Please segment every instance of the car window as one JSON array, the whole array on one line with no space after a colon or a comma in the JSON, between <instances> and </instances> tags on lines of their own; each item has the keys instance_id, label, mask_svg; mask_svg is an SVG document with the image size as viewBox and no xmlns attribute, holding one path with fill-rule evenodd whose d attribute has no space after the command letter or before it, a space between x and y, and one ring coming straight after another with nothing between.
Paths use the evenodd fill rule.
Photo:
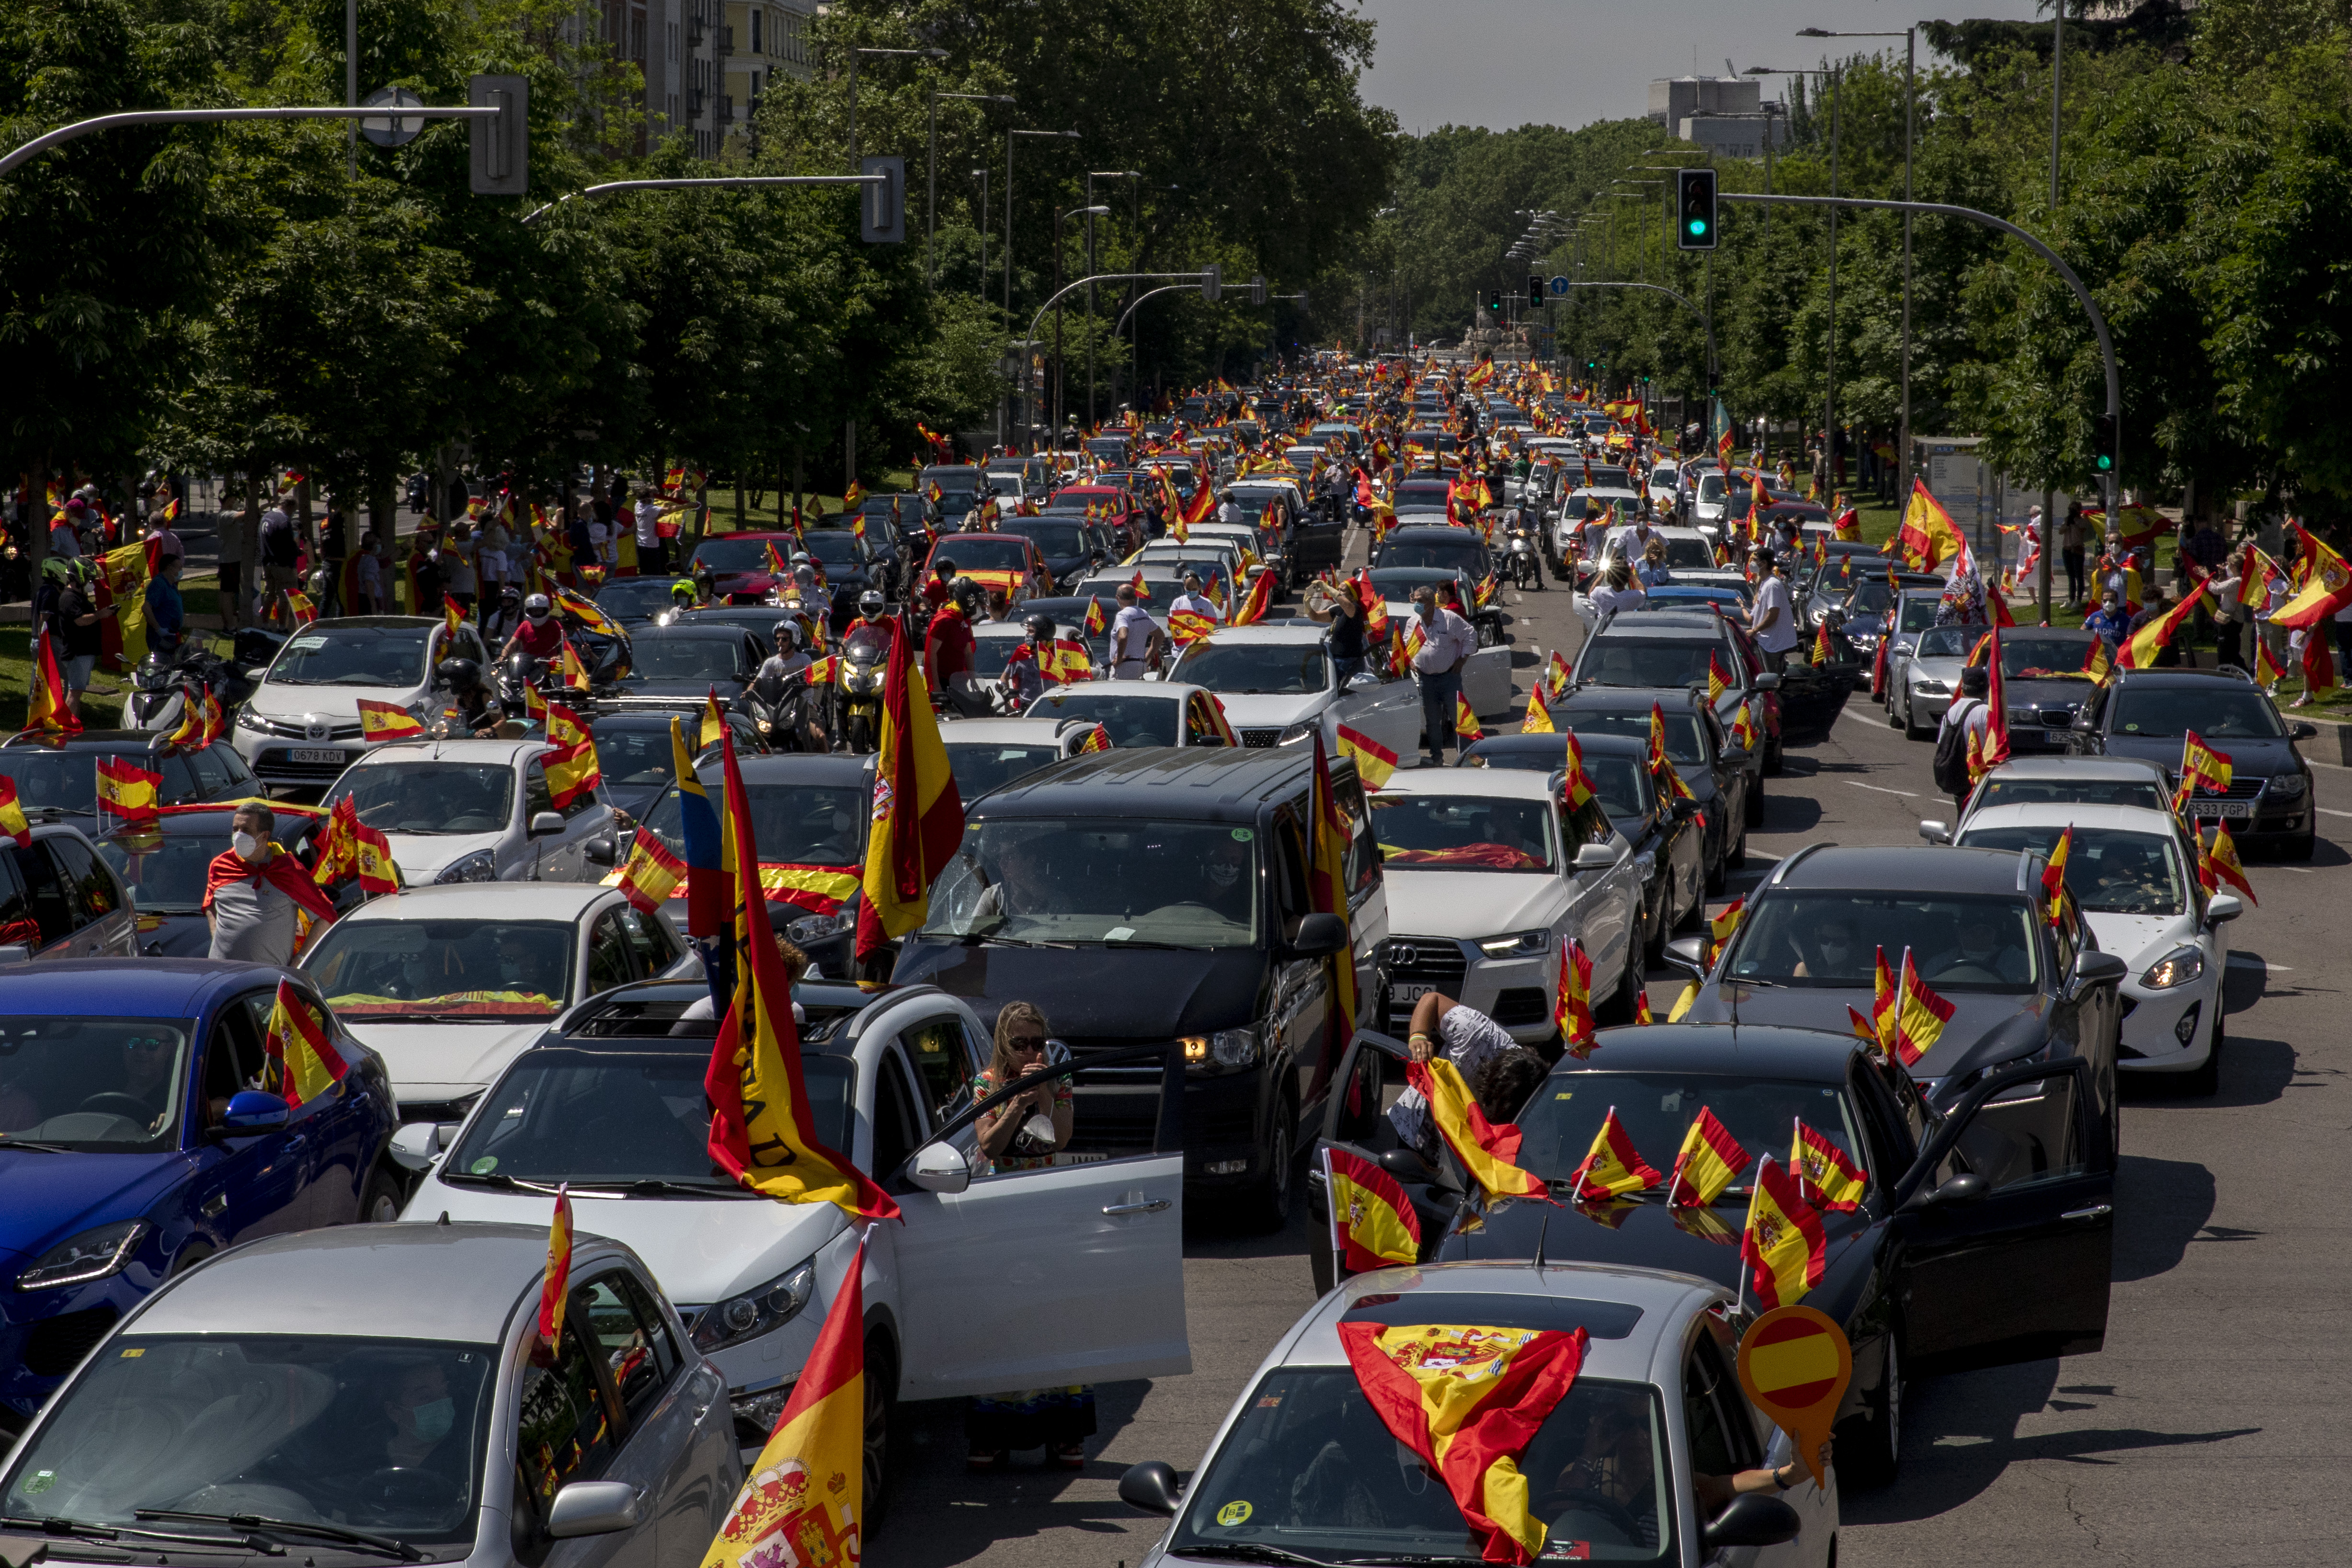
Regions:
<instances>
[{"instance_id":1,"label":"car window","mask_svg":"<svg viewBox=\"0 0 2352 1568\"><path fill-rule=\"evenodd\" d=\"M1737 1409L1733 1384L1712 1342L1703 1336L1695 1344L1684 1368L1684 1409L1692 1474L1727 1479L1759 1462L1753 1430Z\"/></svg>"},{"instance_id":2,"label":"car window","mask_svg":"<svg viewBox=\"0 0 2352 1568\"><path fill-rule=\"evenodd\" d=\"M592 994L630 983L638 976L631 969L632 942L620 920L620 910L609 910L597 920L591 932L586 977L586 991Z\"/></svg>"},{"instance_id":3,"label":"car window","mask_svg":"<svg viewBox=\"0 0 2352 1568\"><path fill-rule=\"evenodd\" d=\"M916 1024L899 1033L900 1046L914 1067L934 1124L944 1123L959 1111L977 1067L966 1057L960 1016L949 1013Z\"/></svg>"},{"instance_id":4,"label":"car window","mask_svg":"<svg viewBox=\"0 0 2352 1568\"><path fill-rule=\"evenodd\" d=\"M224 744L216 743L194 752L189 759L197 780L197 794L204 798L217 798L234 787L234 778L225 759L235 754L232 749Z\"/></svg>"},{"instance_id":5,"label":"car window","mask_svg":"<svg viewBox=\"0 0 2352 1568\"><path fill-rule=\"evenodd\" d=\"M203 1046L204 1055L200 1080L206 1102L223 1101L243 1089L259 1088L263 1065L260 1034L255 1023L257 1005L260 1016L267 1018L274 994L264 990L237 997L220 1012Z\"/></svg>"},{"instance_id":6,"label":"car window","mask_svg":"<svg viewBox=\"0 0 2352 1568\"><path fill-rule=\"evenodd\" d=\"M541 762L535 757L526 766L523 821L526 826L543 812L550 812L554 809L551 792Z\"/></svg>"},{"instance_id":7,"label":"car window","mask_svg":"<svg viewBox=\"0 0 2352 1568\"><path fill-rule=\"evenodd\" d=\"M120 906L120 894L113 878L87 843L76 837L58 837L47 841L47 847L57 860L77 928L113 912Z\"/></svg>"},{"instance_id":8,"label":"car window","mask_svg":"<svg viewBox=\"0 0 2352 1568\"><path fill-rule=\"evenodd\" d=\"M2086 1152L2078 1111L2077 1076L2071 1071L2054 1071L2047 1076L2014 1084L1978 1109L1963 1126L1953 1152L1960 1169L1982 1176L1990 1192L2017 1190L2080 1174L2084 1168Z\"/></svg>"},{"instance_id":9,"label":"car window","mask_svg":"<svg viewBox=\"0 0 2352 1568\"><path fill-rule=\"evenodd\" d=\"M604 1474L616 1446L621 1421L595 1372L584 1333L588 1313L583 1310L585 1291L574 1291L569 1302L558 1355L552 1367L530 1366L525 1372L518 1405L516 1499L530 1525L525 1534L542 1539L547 1512L560 1488L572 1481L596 1479Z\"/></svg>"},{"instance_id":10,"label":"car window","mask_svg":"<svg viewBox=\"0 0 2352 1568\"><path fill-rule=\"evenodd\" d=\"M11 847L5 854L0 854L0 945L38 946L42 940L31 900L19 868L18 857L27 852Z\"/></svg>"},{"instance_id":11,"label":"car window","mask_svg":"<svg viewBox=\"0 0 2352 1568\"><path fill-rule=\"evenodd\" d=\"M202 792L194 771L184 754L176 751L165 755L159 763L162 781L159 791L159 805L177 805L201 798Z\"/></svg>"},{"instance_id":12,"label":"car window","mask_svg":"<svg viewBox=\"0 0 2352 1568\"><path fill-rule=\"evenodd\" d=\"M12 863L26 890L26 905L37 944L43 947L67 939L78 925L68 888L49 850L54 840L44 839L24 847L10 847L2 851Z\"/></svg>"},{"instance_id":13,"label":"car window","mask_svg":"<svg viewBox=\"0 0 2352 1568\"><path fill-rule=\"evenodd\" d=\"M618 912L621 925L636 952L645 974L649 977L658 976L678 959L684 950L674 932L663 920L633 908L625 908Z\"/></svg>"},{"instance_id":14,"label":"car window","mask_svg":"<svg viewBox=\"0 0 2352 1568\"><path fill-rule=\"evenodd\" d=\"M625 1270L615 1269L596 1279L574 1292L573 1304L583 1309L583 1321L603 1356L614 1391L626 1412L628 1428L633 1431L643 1422L680 1363L664 1319L637 1281Z\"/></svg>"},{"instance_id":15,"label":"car window","mask_svg":"<svg viewBox=\"0 0 2352 1568\"><path fill-rule=\"evenodd\" d=\"M923 1140L925 1124L904 1065L895 1051L885 1050L877 1079L873 1120L872 1173L884 1180L898 1170Z\"/></svg>"}]
</instances>

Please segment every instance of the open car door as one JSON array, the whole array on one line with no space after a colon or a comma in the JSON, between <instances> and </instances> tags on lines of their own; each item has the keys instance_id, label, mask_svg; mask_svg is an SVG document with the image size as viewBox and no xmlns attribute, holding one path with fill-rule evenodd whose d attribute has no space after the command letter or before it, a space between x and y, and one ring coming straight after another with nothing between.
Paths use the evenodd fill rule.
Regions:
<instances>
[{"instance_id":1,"label":"open car door","mask_svg":"<svg viewBox=\"0 0 2352 1568\"><path fill-rule=\"evenodd\" d=\"M1508 714L1513 704L1512 647L1507 642L1477 648L1465 662L1461 670L1462 690L1474 713L1482 718Z\"/></svg>"},{"instance_id":2,"label":"open car door","mask_svg":"<svg viewBox=\"0 0 2352 1568\"><path fill-rule=\"evenodd\" d=\"M2112 1142L2098 1133L2088 1060L2012 1065L1979 1082L1941 1122L1897 1193L1903 1335L1912 1373L1957 1371L2095 1351L2103 1346L2109 1300L2115 1165Z\"/></svg>"},{"instance_id":3,"label":"open car door","mask_svg":"<svg viewBox=\"0 0 2352 1568\"><path fill-rule=\"evenodd\" d=\"M1331 1240L1329 1195L1325 1184L1323 1150L1337 1149L1389 1171L1411 1199L1421 1226L1423 1259L1433 1256L1452 1225L1461 1194L1443 1182L1398 1136L1388 1113L1406 1087L1405 1067L1411 1057L1405 1043L1387 1035L1360 1029L1342 1055L1324 1110L1307 1175L1308 1209L1320 1232L1308 1247L1313 1278L1318 1296L1354 1271L1342 1269Z\"/></svg>"},{"instance_id":4,"label":"open car door","mask_svg":"<svg viewBox=\"0 0 2352 1568\"><path fill-rule=\"evenodd\" d=\"M1056 1061L961 1110L883 1183L902 1207L904 1232L895 1249L899 1300L906 1303L904 1398L930 1399L1184 1373L1192 1371L1182 1278L1182 1047L1175 1042ZM974 1148L976 1117L1040 1079L1150 1058L1160 1064L1160 1110L1149 1151L1034 1169L994 1172Z\"/></svg>"}]
</instances>

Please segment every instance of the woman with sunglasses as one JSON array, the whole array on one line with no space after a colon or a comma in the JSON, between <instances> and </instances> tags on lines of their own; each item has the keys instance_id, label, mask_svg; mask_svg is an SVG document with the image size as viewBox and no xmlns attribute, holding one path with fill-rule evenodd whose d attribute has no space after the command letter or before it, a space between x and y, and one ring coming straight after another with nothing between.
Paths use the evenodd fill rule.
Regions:
<instances>
[{"instance_id":1,"label":"woman with sunglasses","mask_svg":"<svg viewBox=\"0 0 2352 1568\"><path fill-rule=\"evenodd\" d=\"M1096 1432L1094 1392L1089 1385L1014 1391L974 1398L967 1407L968 1468L982 1473L1009 1469L1011 1451L1044 1447L1055 1467L1082 1470L1086 1461L1083 1439ZM1012 1096L977 1119L980 1153L991 1163L987 1173L1052 1166L1055 1151L1067 1147L1073 1125L1073 1094L1066 1074ZM1047 1025L1041 1011L1028 1002L1008 1003L997 1017L992 1062L971 1085L977 1098L985 1098L1045 1064Z\"/></svg>"}]
</instances>

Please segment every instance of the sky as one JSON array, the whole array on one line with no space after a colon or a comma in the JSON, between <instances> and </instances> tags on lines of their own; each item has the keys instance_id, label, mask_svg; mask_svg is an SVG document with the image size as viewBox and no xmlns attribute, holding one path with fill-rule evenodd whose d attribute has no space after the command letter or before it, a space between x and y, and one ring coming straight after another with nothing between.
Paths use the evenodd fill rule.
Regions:
<instances>
[{"instance_id":1,"label":"sky","mask_svg":"<svg viewBox=\"0 0 2352 1568\"><path fill-rule=\"evenodd\" d=\"M1375 61L1362 86L1366 100L1394 111L1403 131L1421 133L1448 123L1505 129L1536 121L1570 127L1646 113L1648 83L1657 77L1724 74L1727 56L1743 71L1752 66L1811 67L1830 49L1850 53L1891 47L1899 57L1904 39L1801 39L1799 27L1892 32L1923 19L1976 17L2030 20L2044 15L2034 0L1959 0L1923 12L1896 0L1651 0L1630 5L1620 0L1360 0L1361 11L1379 24ZM1766 84L1767 97L1782 96L1776 78Z\"/></svg>"}]
</instances>

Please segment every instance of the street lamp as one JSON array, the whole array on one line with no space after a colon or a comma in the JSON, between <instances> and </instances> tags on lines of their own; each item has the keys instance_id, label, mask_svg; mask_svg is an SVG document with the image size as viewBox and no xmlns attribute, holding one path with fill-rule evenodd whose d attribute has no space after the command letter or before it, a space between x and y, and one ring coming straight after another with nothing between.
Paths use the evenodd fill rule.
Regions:
<instances>
[{"instance_id":1,"label":"street lamp","mask_svg":"<svg viewBox=\"0 0 2352 1568\"><path fill-rule=\"evenodd\" d=\"M1093 208L1095 180L1101 179L1141 180L1141 171L1089 171L1087 175L1086 195L1087 203L1087 275L1091 278L1097 270L1095 213L1107 212L1108 208ZM1096 353L1094 326L1096 303L1094 284L1089 283L1086 291L1088 330L1087 365L1087 408L1086 423L1090 429L1095 424ZM1131 222L1139 236L1139 184L1131 187L1131 203L1135 213Z\"/></svg>"},{"instance_id":2,"label":"street lamp","mask_svg":"<svg viewBox=\"0 0 2352 1568\"><path fill-rule=\"evenodd\" d=\"M1834 484L1837 474L1838 428L1835 416L1835 367L1836 331L1835 304L1838 255L1837 247L1839 207L1830 207L1827 351L1824 415L1824 457ZM1795 76L1828 76L1831 85L1831 198L1838 196L1839 104L1842 67L1834 66L1826 68L1795 69L1753 67L1743 74L1753 76L1777 74Z\"/></svg>"},{"instance_id":3,"label":"street lamp","mask_svg":"<svg viewBox=\"0 0 2352 1568\"><path fill-rule=\"evenodd\" d=\"M849 161L853 168L857 164L856 120L857 61L863 56L916 58L938 61L949 58L947 51L937 48L903 48L853 47L848 50L847 89L847 138Z\"/></svg>"},{"instance_id":4,"label":"street lamp","mask_svg":"<svg viewBox=\"0 0 2352 1568\"><path fill-rule=\"evenodd\" d=\"M1003 244L1003 309L1007 324L1011 320L1011 290L1013 277L1013 153L1016 140L1020 138L1077 140L1080 134L1076 131L1051 131L1012 129L1007 133L1006 204L1006 236Z\"/></svg>"},{"instance_id":5,"label":"street lamp","mask_svg":"<svg viewBox=\"0 0 2352 1568\"><path fill-rule=\"evenodd\" d=\"M1055 363L1052 426L1057 434L1061 426L1064 409L1064 378L1063 308L1057 303L1055 307ZM1087 216L1090 226L1094 216L1106 215L1109 208L1098 205L1085 205L1066 212L1056 210L1054 229L1054 289L1057 296L1062 289L1063 226L1068 217ZM1088 277L1093 276L1090 264Z\"/></svg>"},{"instance_id":6,"label":"street lamp","mask_svg":"<svg viewBox=\"0 0 2352 1568\"><path fill-rule=\"evenodd\" d=\"M1007 95L949 92L935 90L929 94L929 131L927 163L927 288L936 290L936 260L935 243L936 212L937 104L942 99L976 101L1006 106L1013 105L1015 99ZM985 200L983 195L982 227L984 235ZM984 279L984 258L981 274Z\"/></svg>"}]
</instances>

